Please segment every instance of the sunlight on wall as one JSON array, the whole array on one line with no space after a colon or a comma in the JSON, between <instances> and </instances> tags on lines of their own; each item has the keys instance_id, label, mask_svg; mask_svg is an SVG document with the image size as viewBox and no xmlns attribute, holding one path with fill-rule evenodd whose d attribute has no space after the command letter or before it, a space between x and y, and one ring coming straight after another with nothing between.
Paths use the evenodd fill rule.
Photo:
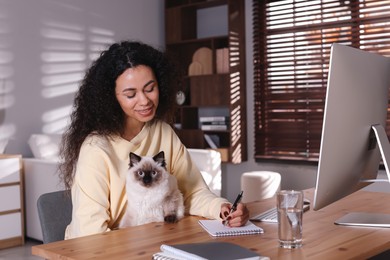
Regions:
<instances>
[{"instance_id":1,"label":"sunlight on wall","mask_svg":"<svg viewBox=\"0 0 390 260\"><path fill-rule=\"evenodd\" d=\"M41 56L42 64L41 69L42 75L41 82L43 87L41 93L42 97L48 99L61 97L65 95L73 95L77 89L79 82L83 76L87 61L87 57L85 45L86 37L84 27L67 23L61 23L54 21L43 21L41 32L43 39L43 43ZM70 105L65 108L55 108L43 113L42 118L43 123L42 132L50 134L53 133L62 133L66 127L70 111Z\"/></svg>"},{"instance_id":2,"label":"sunlight on wall","mask_svg":"<svg viewBox=\"0 0 390 260\"><path fill-rule=\"evenodd\" d=\"M92 27L89 29L90 39L90 43L89 47L90 53L89 57L91 61L97 59L101 52L102 51L107 48L107 46L113 43L114 41L114 32L112 31L101 28Z\"/></svg>"},{"instance_id":3,"label":"sunlight on wall","mask_svg":"<svg viewBox=\"0 0 390 260\"><path fill-rule=\"evenodd\" d=\"M41 69L42 75L41 82L43 87L41 93L43 98L48 99L59 98L66 95L74 95L78 89L80 82L83 78L86 70L90 63L99 56L102 50L106 49L108 45L114 42L114 32L106 29L93 27L87 29L83 26L70 23L46 20L42 22L41 34L43 38L43 48L41 56L42 64ZM43 113L42 118L43 124L42 133L62 133L66 128L69 123L72 104L66 106L53 109ZM71 99L73 103L73 97Z\"/></svg>"},{"instance_id":4,"label":"sunlight on wall","mask_svg":"<svg viewBox=\"0 0 390 260\"><path fill-rule=\"evenodd\" d=\"M5 148L5 146L8 142L8 140L12 139L12 138L16 132L16 126L13 124L5 123L4 125L4 123L0 125L0 141L4 147L2 147L2 150L6 149ZM2 153L1 151L0 153Z\"/></svg>"},{"instance_id":5,"label":"sunlight on wall","mask_svg":"<svg viewBox=\"0 0 390 260\"><path fill-rule=\"evenodd\" d=\"M4 75L1 71L2 70L2 66L0 66L0 78L1 79L0 84L0 123L2 122L2 118L1 114L6 112L5 111L5 110L13 105L15 101L15 98L12 92L14 89L14 84L11 80L10 77L4 76ZM0 59L1 61L1 56Z\"/></svg>"},{"instance_id":6,"label":"sunlight on wall","mask_svg":"<svg viewBox=\"0 0 390 260\"><path fill-rule=\"evenodd\" d=\"M11 38L11 28L9 27L8 20L7 9L5 5L0 7L0 137L1 149L0 153L3 152L8 141L15 133L15 125L11 124L4 124L7 109L13 106L15 102L15 98L13 92L15 87L14 78L13 80L14 73L14 69L12 65L14 58L14 54L10 50L10 46L12 45Z\"/></svg>"},{"instance_id":7,"label":"sunlight on wall","mask_svg":"<svg viewBox=\"0 0 390 260\"><path fill-rule=\"evenodd\" d=\"M43 133L62 133L68 124L69 116L71 112L72 107L71 105L63 107L54 109L50 111L43 113L42 118L44 125L42 129L43 129Z\"/></svg>"}]
</instances>

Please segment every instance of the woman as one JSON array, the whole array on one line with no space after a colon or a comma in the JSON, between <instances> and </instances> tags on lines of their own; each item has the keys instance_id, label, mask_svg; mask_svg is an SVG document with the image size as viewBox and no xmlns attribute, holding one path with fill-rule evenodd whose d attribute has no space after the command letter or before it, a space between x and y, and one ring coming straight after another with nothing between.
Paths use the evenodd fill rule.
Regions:
<instances>
[{"instance_id":1,"label":"woman","mask_svg":"<svg viewBox=\"0 0 390 260\"><path fill-rule=\"evenodd\" d=\"M236 211L228 215L231 205L227 200L215 196L208 188L186 149L168 123L172 121L174 112L173 107L176 90L177 78L173 65L163 53L145 44L138 42L124 41L110 46L89 68L76 95L69 128L64 134L60 153L63 160L60 169L66 188L71 189L73 206L72 221L66 229L65 239L103 232L117 228L125 209L127 201L125 189L125 175L128 168L130 151L140 155L153 155L164 150L167 170L177 178L179 187L183 194L186 213L211 218L222 218L228 220L230 226L241 226L249 219L249 213L244 204L239 204Z\"/></svg>"}]
</instances>

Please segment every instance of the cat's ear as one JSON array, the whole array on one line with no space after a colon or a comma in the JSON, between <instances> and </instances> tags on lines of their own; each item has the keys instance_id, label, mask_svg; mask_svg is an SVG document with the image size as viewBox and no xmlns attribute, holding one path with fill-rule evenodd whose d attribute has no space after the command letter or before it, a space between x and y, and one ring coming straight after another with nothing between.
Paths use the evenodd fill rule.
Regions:
<instances>
[{"instance_id":1,"label":"cat's ear","mask_svg":"<svg viewBox=\"0 0 390 260\"><path fill-rule=\"evenodd\" d=\"M130 152L129 156L130 160L129 166L132 167L141 160L141 157L134 153Z\"/></svg>"},{"instance_id":2,"label":"cat's ear","mask_svg":"<svg viewBox=\"0 0 390 260\"><path fill-rule=\"evenodd\" d=\"M160 152L153 157L153 160L160 164L163 167L167 166L166 165L164 154L164 151L162 151Z\"/></svg>"}]
</instances>

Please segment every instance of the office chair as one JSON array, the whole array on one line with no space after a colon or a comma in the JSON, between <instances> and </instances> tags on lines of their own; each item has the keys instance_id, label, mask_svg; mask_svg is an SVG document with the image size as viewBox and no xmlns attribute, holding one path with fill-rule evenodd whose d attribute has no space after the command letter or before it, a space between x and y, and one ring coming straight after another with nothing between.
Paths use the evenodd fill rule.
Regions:
<instances>
[{"instance_id":1,"label":"office chair","mask_svg":"<svg viewBox=\"0 0 390 260\"><path fill-rule=\"evenodd\" d=\"M275 195L276 191L280 190L281 181L281 177L280 173L276 172L268 171L253 171L249 172L242 173L241 180L241 188L244 192L243 195L242 202L246 203L254 201L257 201L269 198Z\"/></svg>"},{"instance_id":2,"label":"office chair","mask_svg":"<svg viewBox=\"0 0 390 260\"><path fill-rule=\"evenodd\" d=\"M222 175L221 168L221 155L219 152L212 150L201 149L187 148L188 151L192 159L197 167L200 171L204 180L212 192L219 196L221 195L221 173Z\"/></svg>"},{"instance_id":3,"label":"office chair","mask_svg":"<svg viewBox=\"0 0 390 260\"><path fill-rule=\"evenodd\" d=\"M71 221L72 215L72 205L70 191L66 190L62 190L64 191L59 191L48 193L43 194L38 198L37 203L38 213L42 231L43 239L44 244L57 241L64 240L65 230L67 226Z\"/></svg>"}]
</instances>

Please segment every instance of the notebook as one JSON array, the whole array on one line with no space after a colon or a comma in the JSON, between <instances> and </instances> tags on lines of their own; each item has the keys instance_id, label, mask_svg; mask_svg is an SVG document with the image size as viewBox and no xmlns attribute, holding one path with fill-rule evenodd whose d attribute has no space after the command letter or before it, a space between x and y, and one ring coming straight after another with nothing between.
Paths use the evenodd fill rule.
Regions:
<instances>
[{"instance_id":1,"label":"notebook","mask_svg":"<svg viewBox=\"0 0 390 260\"><path fill-rule=\"evenodd\" d=\"M255 252L248 249L232 243L226 242L206 242L202 243L195 243L183 244L169 245L165 244L161 245L161 252L155 253L152 258L155 260L204 260L208 259L217 260L237 260L241 259L252 260L269 260L268 257L261 256Z\"/></svg>"},{"instance_id":2,"label":"notebook","mask_svg":"<svg viewBox=\"0 0 390 260\"><path fill-rule=\"evenodd\" d=\"M216 237L223 236L229 236L246 235L259 234L264 233L263 229L257 226L250 221L247 222L244 226L238 227L229 227L222 224L222 221L218 220L199 220L199 224L212 236Z\"/></svg>"}]
</instances>

